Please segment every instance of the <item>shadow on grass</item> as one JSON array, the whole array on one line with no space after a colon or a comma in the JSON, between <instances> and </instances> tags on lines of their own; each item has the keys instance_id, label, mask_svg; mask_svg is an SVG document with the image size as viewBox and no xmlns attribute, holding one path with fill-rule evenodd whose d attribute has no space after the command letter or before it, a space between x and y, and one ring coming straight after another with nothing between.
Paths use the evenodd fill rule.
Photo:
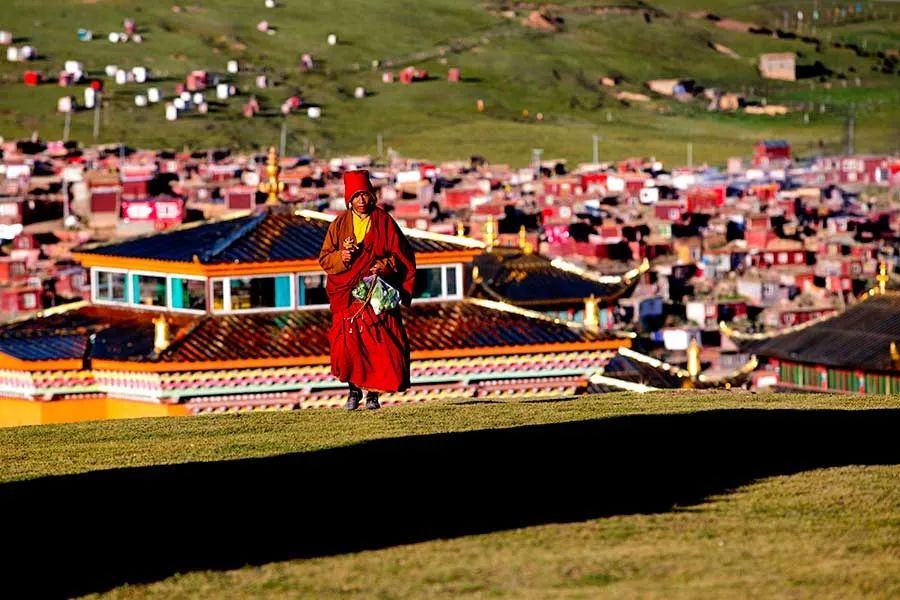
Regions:
<instances>
[{"instance_id":1,"label":"shadow on grass","mask_svg":"<svg viewBox=\"0 0 900 600\"><path fill-rule=\"evenodd\" d=\"M900 425L900 410L841 411L719 410L688 414L627 416L579 422L376 440L348 447L264 458L101 471L0 484L4 523L5 574L2 585L31 597L70 596L202 569L225 569L289 559L328 555L555 522L569 522L620 514L660 512L697 503L760 478L824 467L854 464L890 464L900 462L896 433Z\"/></svg>"}]
</instances>

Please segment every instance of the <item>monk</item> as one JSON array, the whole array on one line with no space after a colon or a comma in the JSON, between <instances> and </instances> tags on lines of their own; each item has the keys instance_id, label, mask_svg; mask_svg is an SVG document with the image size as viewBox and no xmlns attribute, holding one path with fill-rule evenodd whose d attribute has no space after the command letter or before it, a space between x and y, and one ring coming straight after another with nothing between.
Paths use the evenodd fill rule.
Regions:
<instances>
[{"instance_id":1,"label":"monk","mask_svg":"<svg viewBox=\"0 0 900 600\"><path fill-rule=\"evenodd\" d=\"M331 353L331 374L349 385L348 399L344 407L349 410L357 409L366 389L366 409L380 409L379 394L406 390L410 384L410 346L398 308L376 314L368 302L355 299L350 293L364 277L375 274L399 291L402 304L408 306L412 298L416 269L414 252L399 226L384 210L376 206L376 199L367 170L357 170L344 173L346 210L331 223L320 251L319 263L327 275L326 289L332 313L332 326L329 333Z\"/></svg>"}]
</instances>

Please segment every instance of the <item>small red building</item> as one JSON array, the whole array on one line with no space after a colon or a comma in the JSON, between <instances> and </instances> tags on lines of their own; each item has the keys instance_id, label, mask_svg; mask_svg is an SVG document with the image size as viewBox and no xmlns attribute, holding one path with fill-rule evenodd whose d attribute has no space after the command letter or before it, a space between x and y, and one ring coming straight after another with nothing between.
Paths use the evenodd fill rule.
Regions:
<instances>
[{"instance_id":1,"label":"small red building","mask_svg":"<svg viewBox=\"0 0 900 600\"><path fill-rule=\"evenodd\" d=\"M692 213L708 211L715 211L724 204L726 196L726 189L724 185L718 185L714 186L705 186L701 187L697 186L689 188L686 193L687 211Z\"/></svg>"},{"instance_id":2,"label":"small red building","mask_svg":"<svg viewBox=\"0 0 900 600\"><path fill-rule=\"evenodd\" d=\"M21 258L14 258L4 256L0 258L0 284L18 283L27 279L28 275L26 261Z\"/></svg>"},{"instance_id":3,"label":"small red building","mask_svg":"<svg viewBox=\"0 0 900 600\"><path fill-rule=\"evenodd\" d=\"M7 316L13 316L22 313L36 311L41 309L41 299L42 287L20 286L14 287L0 288L0 314Z\"/></svg>"},{"instance_id":4,"label":"small red building","mask_svg":"<svg viewBox=\"0 0 900 600\"><path fill-rule=\"evenodd\" d=\"M792 159L790 144L785 140L762 140L754 146L754 153L753 164L757 167L763 167L778 166L790 163Z\"/></svg>"}]
</instances>

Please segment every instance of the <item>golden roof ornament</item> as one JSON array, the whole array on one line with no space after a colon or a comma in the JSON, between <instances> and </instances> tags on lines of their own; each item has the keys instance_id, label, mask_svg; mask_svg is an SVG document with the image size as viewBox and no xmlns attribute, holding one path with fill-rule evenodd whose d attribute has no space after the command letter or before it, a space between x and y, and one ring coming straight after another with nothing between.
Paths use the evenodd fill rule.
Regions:
<instances>
[{"instance_id":1,"label":"golden roof ornament","mask_svg":"<svg viewBox=\"0 0 900 600\"><path fill-rule=\"evenodd\" d=\"M595 329L599 329L599 316L598 301L593 293L588 297L584 299L584 314L583 323L586 328Z\"/></svg>"},{"instance_id":2,"label":"golden roof ornament","mask_svg":"<svg viewBox=\"0 0 900 600\"><path fill-rule=\"evenodd\" d=\"M879 266L879 274L875 277L878 284L878 291L881 295L886 293L886 285L889 280L889 276L887 270L887 265L886 261L880 261Z\"/></svg>"},{"instance_id":3,"label":"golden roof ornament","mask_svg":"<svg viewBox=\"0 0 900 600\"><path fill-rule=\"evenodd\" d=\"M892 341L889 346L889 351L893 368L896 369L900 369L900 350L898 350L897 343Z\"/></svg>"},{"instance_id":4,"label":"golden roof ornament","mask_svg":"<svg viewBox=\"0 0 900 600\"><path fill-rule=\"evenodd\" d=\"M279 181L279 176L280 168L278 155L274 146L270 146L268 152L268 157L265 170L266 174L266 180L259 184L259 191L268 195L265 205L276 205L280 204L279 195L284 191L284 183Z\"/></svg>"},{"instance_id":5,"label":"golden roof ornament","mask_svg":"<svg viewBox=\"0 0 900 600\"><path fill-rule=\"evenodd\" d=\"M492 215L488 215L487 221L485 225L484 236L484 240L487 250L491 251L495 243L495 233L493 217Z\"/></svg>"},{"instance_id":6,"label":"golden roof ornament","mask_svg":"<svg viewBox=\"0 0 900 600\"><path fill-rule=\"evenodd\" d=\"M456 235L459 237L465 237L465 226L463 222L458 220L456 228Z\"/></svg>"},{"instance_id":7,"label":"golden roof ornament","mask_svg":"<svg viewBox=\"0 0 900 600\"><path fill-rule=\"evenodd\" d=\"M687 369L691 382L695 382L698 378L701 370L700 353L700 348L696 338L692 337L687 350L688 358Z\"/></svg>"},{"instance_id":8,"label":"golden roof ornament","mask_svg":"<svg viewBox=\"0 0 900 600\"><path fill-rule=\"evenodd\" d=\"M527 239L527 231L524 225L521 225L518 235L519 236L518 243L520 249L522 250L523 254L529 255L533 253L534 248L532 243Z\"/></svg>"},{"instance_id":9,"label":"golden roof ornament","mask_svg":"<svg viewBox=\"0 0 900 600\"><path fill-rule=\"evenodd\" d=\"M154 350L157 355L170 346L170 330L168 321L164 315L161 315L152 321L155 327L154 346Z\"/></svg>"}]
</instances>

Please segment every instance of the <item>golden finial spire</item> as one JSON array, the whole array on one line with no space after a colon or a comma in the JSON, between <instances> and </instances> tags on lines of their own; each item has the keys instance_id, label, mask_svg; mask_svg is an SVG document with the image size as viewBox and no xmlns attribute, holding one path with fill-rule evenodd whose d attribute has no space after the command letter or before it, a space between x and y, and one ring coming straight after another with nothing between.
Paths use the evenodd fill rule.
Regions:
<instances>
[{"instance_id":1,"label":"golden finial spire","mask_svg":"<svg viewBox=\"0 0 900 600\"><path fill-rule=\"evenodd\" d=\"M161 315L152 321L155 327L154 348L155 353L158 354L165 350L170 344L170 331L168 321L164 315Z\"/></svg>"},{"instance_id":2,"label":"golden finial spire","mask_svg":"<svg viewBox=\"0 0 900 600\"><path fill-rule=\"evenodd\" d=\"M532 254L533 250L533 246L531 242L527 238L527 231L524 225L521 225L518 235L519 236L518 243L519 247L523 252L525 254Z\"/></svg>"},{"instance_id":3,"label":"golden finial spire","mask_svg":"<svg viewBox=\"0 0 900 600\"><path fill-rule=\"evenodd\" d=\"M886 293L886 285L889 280L889 276L887 270L887 265L886 261L880 261L879 266L879 273L876 277L876 281L878 282L878 291L881 295Z\"/></svg>"},{"instance_id":4,"label":"golden finial spire","mask_svg":"<svg viewBox=\"0 0 900 600\"><path fill-rule=\"evenodd\" d=\"M465 226L463 222L458 220L456 228L456 235L459 237L465 237Z\"/></svg>"},{"instance_id":5,"label":"golden finial spire","mask_svg":"<svg viewBox=\"0 0 900 600\"><path fill-rule=\"evenodd\" d=\"M891 342L889 346L889 350L892 364L895 369L900 369L900 351L898 351L897 342Z\"/></svg>"},{"instance_id":6,"label":"golden finial spire","mask_svg":"<svg viewBox=\"0 0 900 600\"><path fill-rule=\"evenodd\" d=\"M487 220L485 227L484 236L484 241L489 252L492 249L495 243L495 234L493 216L489 214Z\"/></svg>"},{"instance_id":7,"label":"golden finial spire","mask_svg":"<svg viewBox=\"0 0 900 600\"><path fill-rule=\"evenodd\" d=\"M598 302L593 293L588 297L584 299L584 314L583 323L586 328L597 329L599 326L599 319Z\"/></svg>"},{"instance_id":8,"label":"golden finial spire","mask_svg":"<svg viewBox=\"0 0 900 600\"><path fill-rule=\"evenodd\" d=\"M276 205L280 203L279 196L284 191L284 183L279 181L278 176L280 171L278 155L274 146L269 147L266 169L266 181L260 183L259 190L268 195L265 205Z\"/></svg>"},{"instance_id":9,"label":"golden finial spire","mask_svg":"<svg viewBox=\"0 0 900 600\"><path fill-rule=\"evenodd\" d=\"M687 369L692 381L696 381L701 371L700 352L700 348L696 338L692 337L687 350L688 356L688 360Z\"/></svg>"}]
</instances>

